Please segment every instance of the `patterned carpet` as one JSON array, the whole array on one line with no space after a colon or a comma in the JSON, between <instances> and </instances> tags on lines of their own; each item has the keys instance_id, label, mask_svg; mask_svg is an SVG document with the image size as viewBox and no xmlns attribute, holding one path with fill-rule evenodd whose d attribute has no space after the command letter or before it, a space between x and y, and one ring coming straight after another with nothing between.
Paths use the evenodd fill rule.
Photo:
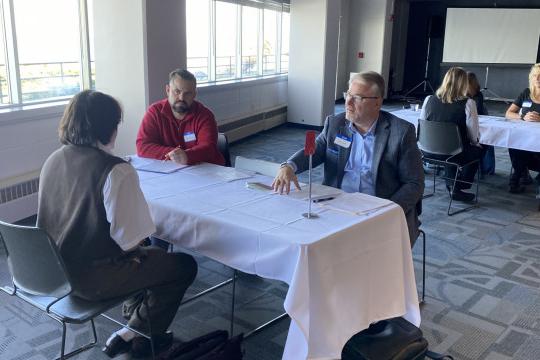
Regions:
<instances>
[{"instance_id":1,"label":"patterned carpet","mask_svg":"<svg viewBox=\"0 0 540 360\"><path fill-rule=\"evenodd\" d=\"M451 217L446 216L448 197L443 184L439 182L435 196L424 200L423 229L427 235L427 256L426 303L422 308L422 328L432 350L450 353L456 359L539 359L540 349L540 215L533 185L529 185L527 193L516 195L507 193L507 182L510 166L506 149L496 149L497 165L496 174L483 178L480 189L480 207ZM53 359L59 350L61 327L41 312L0 292L0 359ZM235 331L246 331L282 312L282 302L288 286L281 283L268 281L254 276L241 275L237 287L237 300ZM178 337L185 340L219 328L228 329L231 297L231 287L227 286L207 296L181 307L173 325L173 330ZM282 162L303 143L304 130L286 126L282 126L248 138L231 146L231 154ZM245 343L246 360L280 359L290 320L284 320L248 339ZM198 258L200 268L198 277L190 293L222 281L230 275L230 270L219 264L204 258ZM89 327L78 326L69 328L68 348L81 344L90 339ZM116 327L103 318L97 322L100 346ZM421 243L419 240L413 252L419 291L421 283ZM107 359L98 347L79 355L76 359ZM3 252L0 257L0 285L10 281ZM426 180L426 186L430 186L432 181ZM390 110L402 105L391 105ZM127 355L117 358L129 359ZM322 177L319 169L316 176Z\"/></svg>"}]
</instances>

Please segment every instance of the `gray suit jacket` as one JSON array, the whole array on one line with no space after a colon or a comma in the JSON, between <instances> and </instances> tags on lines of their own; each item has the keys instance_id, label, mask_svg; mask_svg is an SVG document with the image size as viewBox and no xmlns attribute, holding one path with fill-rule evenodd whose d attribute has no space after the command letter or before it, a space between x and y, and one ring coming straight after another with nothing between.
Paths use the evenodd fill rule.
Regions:
<instances>
[{"instance_id":1,"label":"gray suit jacket","mask_svg":"<svg viewBox=\"0 0 540 360\"><path fill-rule=\"evenodd\" d=\"M424 173L422 165L421 154L417 145L414 125L381 110L376 127L372 171L374 178L376 196L390 200L401 206L406 216L412 246L417 238L419 225L418 215L421 210L421 201L424 189ZM337 135L343 135L349 138L354 138L349 128L349 122L345 118L345 112L337 115L328 116L325 122L323 132L316 138L316 151L313 157L313 167L324 162L324 177L323 184L340 188L343 179L345 166L348 160L351 147L346 149L333 143ZM289 160L296 164L299 172L307 170L309 165L308 157L304 155L303 150L299 150Z\"/></svg>"}]
</instances>

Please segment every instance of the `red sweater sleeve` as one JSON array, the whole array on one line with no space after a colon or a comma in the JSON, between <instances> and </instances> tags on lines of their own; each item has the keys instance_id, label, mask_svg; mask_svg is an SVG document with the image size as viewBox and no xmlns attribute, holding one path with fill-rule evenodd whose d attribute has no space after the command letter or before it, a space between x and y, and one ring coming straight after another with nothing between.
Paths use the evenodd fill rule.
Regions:
<instances>
[{"instance_id":1,"label":"red sweater sleeve","mask_svg":"<svg viewBox=\"0 0 540 360\"><path fill-rule=\"evenodd\" d=\"M148 158L153 158L163 160L166 154L175 149L175 147L163 145L163 141L160 128L162 125L160 119L160 111L158 106L152 105L147 111L144 116L138 132L136 141L137 155Z\"/></svg>"},{"instance_id":2,"label":"red sweater sleeve","mask_svg":"<svg viewBox=\"0 0 540 360\"><path fill-rule=\"evenodd\" d=\"M218 132L217 125L213 113L205 108L204 109L196 124L197 143L196 145L185 150L188 157L188 164L194 164L202 162L207 162L220 165L224 165L225 161L222 155L217 148L217 142Z\"/></svg>"}]
</instances>

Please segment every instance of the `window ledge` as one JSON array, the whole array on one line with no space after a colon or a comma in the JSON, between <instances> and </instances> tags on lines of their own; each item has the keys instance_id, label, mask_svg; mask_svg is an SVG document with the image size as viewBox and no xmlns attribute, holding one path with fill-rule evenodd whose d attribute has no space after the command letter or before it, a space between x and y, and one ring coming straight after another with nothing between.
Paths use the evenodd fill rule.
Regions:
<instances>
[{"instance_id":1,"label":"window ledge","mask_svg":"<svg viewBox=\"0 0 540 360\"><path fill-rule=\"evenodd\" d=\"M53 117L60 117L63 113L68 100L57 101L37 104L29 104L0 109L0 126L30 121L36 121Z\"/></svg>"},{"instance_id":2,"label":"window ledge","mask_svg":"<svg viewBox=\"0 0 540 360\"><path fill-rule=\"evenodd\" d=\"M225 90L239 88L237 87L255 86L268 83L273 83L283 81L287 81L288 77L288 74L280 74L276 75L270 75L262 77L250 78L239 79L224 81L215 82L197 83L197 89L199 93L209 93L213 91L221 91Z\"/></svg>"}]
</instances>

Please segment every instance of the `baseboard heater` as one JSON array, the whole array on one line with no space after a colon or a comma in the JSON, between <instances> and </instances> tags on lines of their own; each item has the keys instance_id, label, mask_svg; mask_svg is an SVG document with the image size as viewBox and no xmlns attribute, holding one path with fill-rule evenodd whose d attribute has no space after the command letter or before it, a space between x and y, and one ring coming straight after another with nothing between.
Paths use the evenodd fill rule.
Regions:
<instances>
[{"instance_id":1,"label":"baseboard heater","mask_svg":"<svg viewBox=\"0 0 540 360\"><path fill-rule=\"evenodd\" d=\"M0 188L0 219L9 222L14 222L36 214L37 208L37 195L39 187L39 178L34 178L29 180L28 180Z\"/></svg>"},{"instance_id":2,"label":"baseboard heater","mask_svg":"<svg viewBox=\"0 0 540 360\"><path fill-rule=\"evenodd\" d=\"M287 107L284 106L279 108L271 110L247 117L228 122L225 124L218 126L219 130L227 135L228 142L231 143L259 132L267 130L287 122Z\"/></svg>"}]
</instances>

